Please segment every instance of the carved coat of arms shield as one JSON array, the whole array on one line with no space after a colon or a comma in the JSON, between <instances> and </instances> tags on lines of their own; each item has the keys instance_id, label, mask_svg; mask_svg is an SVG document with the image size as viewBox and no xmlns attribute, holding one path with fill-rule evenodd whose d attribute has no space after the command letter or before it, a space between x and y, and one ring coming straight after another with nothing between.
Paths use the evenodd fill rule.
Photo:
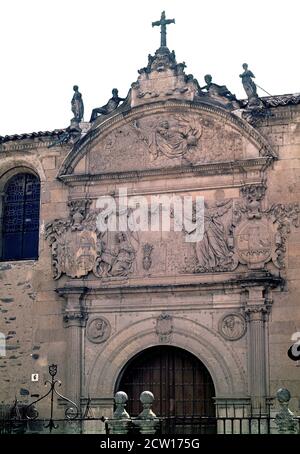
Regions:
<instances>
[{"instance_id":1,"label":"carved coat of arms shield","mask_svg":"<svg viewBox=\"0 0 300 454\"><path fill-rule=\"evenodd\" d=\"M58 262L60 265L61 272L73 278L77 277L78 278L86 275L93 269L97 255L97 236L95 232L87 230L81 231L76 230L72 231L68 230L58 238L57 253Z\"/></svg>"},{"instance_id":2,"label":"carved coat of arms shield","mask_svg":"<svg viewBox=\"0 0 300 454\"><path fill-rule=\"evenodd\" d=\"M236 232L236 249L240 262L243 263L248 264L249 268L259 268L263 267L265 263L272 259L272 255L274 255L275 241L275 234L274 229L268 220L263 220L248 220L241 223Z\"/></svg>"}]
</instances>

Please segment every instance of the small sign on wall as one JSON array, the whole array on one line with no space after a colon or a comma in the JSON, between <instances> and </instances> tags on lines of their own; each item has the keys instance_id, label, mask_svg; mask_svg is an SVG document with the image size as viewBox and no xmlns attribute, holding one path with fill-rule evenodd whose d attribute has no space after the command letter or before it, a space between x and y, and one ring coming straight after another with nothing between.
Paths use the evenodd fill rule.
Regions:
<instances>
[{"instance_id":1,"label":"small sign on wall","mask_svg":"<svg viewBox=\"0 0 300 454\"><path fill-rule=\"evenodd\" d=\"M33 374L31 374L31 381L33 382L37 382L39 379L39 374L35 373Z\"/></svg>"}]
</instances>

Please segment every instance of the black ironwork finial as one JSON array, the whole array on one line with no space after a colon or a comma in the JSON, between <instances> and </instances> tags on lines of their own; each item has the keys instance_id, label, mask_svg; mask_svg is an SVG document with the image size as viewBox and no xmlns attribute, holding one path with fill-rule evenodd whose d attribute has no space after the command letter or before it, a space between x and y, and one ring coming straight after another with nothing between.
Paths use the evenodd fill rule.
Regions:
<instances>
[{"instance_id":1,"label":"black ironwork finial","mask_svg":"<svg viewBox=\"0 0 300 454\"><path fill-rule=\"evenodd\" d=\"M36 400L26 407L26 416L28 420L32 420L37 419L39 414L35 406L36 403L41 401L50 395L51 402L50 411L50 417L47 424L44 428L49 428L50 433L54 427L55 430L58 426L55 422L53 417L53 413L54 395L55 394L60 398L72 405L67 407L65 411L65 415L68 420L73 420L77 418L79 413L79 410L75 402L72 401L61 394L56 390L56 385L61 386L61 382L55 378L57 371L57 365L52 363L49 367L49 373L51 377L51 381L46 379L45 385L49 384L50 388L46 394Z\"/></svg>"},{"instance_id":2,"label":"black ironwork finial","mask_svg":"<svg viewBox=\"0 0 300 454\"><path fill-rule=\"evenodd\" d=\"M166 26L172 23L176 24L175 23L175 19L166 19L165 11L164 10L161 14L161 17L159 21L152 22L152 27L156 26L160 26L161 28L161 47L167 47L166 37L167 33L167 31Z\"/></svg>"}]
</instances>

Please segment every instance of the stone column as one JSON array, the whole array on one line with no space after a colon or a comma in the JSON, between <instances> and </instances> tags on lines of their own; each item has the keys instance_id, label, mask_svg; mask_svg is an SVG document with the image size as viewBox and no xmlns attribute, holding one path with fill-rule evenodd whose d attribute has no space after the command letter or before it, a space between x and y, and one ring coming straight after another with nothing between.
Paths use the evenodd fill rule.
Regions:
<instances>
[{"instance_id":1,"label":"stone column","mask_svg":"<svg viewBox=\"0 0 300 454\"><path fill-rule=\"evenodd\" d=\"M249 297L245 309L245 313L248 324L248 369L249 391L251 398L253 411L254 415L260 412L265 413L266 411L267 384L268 368L267 341L266 324L268 320L268 316L270 309L270 302L264 298L264 287L254 287L248 289Z\"/></svg>"},{"instance_id":2,"label":"stone column","mask_svg":"<svg viewBox=\"0 0 300 454\"><path fill-rule=\"evenodd\" d=\"M83 294L79 294L72 294L67 296L67 304L65 310L63 319L66 330L67 345L66 362L66 397L75 402L80 410L80 400L82 388L82 354L83 332L83 328L86 326L87 314L83 305L82 298Z\"/></svg>"}]
</instances>

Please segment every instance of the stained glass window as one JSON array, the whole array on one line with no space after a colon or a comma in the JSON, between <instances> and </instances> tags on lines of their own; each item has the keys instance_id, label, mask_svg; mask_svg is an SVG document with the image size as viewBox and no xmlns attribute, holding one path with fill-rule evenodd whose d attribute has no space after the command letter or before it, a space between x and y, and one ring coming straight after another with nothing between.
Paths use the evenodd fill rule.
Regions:
<instances>
[{"instance_id":1,"label":"stained glass window","mask_svg":"<svg viewBox=\"0 0 300 454\"><path fill-rule=\"evenodd\" d=\"M38 255L39 223L40 187L39 179L35 175L22 173L16 175L9 180L4 191L3 220L2 231L2 260L36 259Z\"/></svg>"}]
</instances>

